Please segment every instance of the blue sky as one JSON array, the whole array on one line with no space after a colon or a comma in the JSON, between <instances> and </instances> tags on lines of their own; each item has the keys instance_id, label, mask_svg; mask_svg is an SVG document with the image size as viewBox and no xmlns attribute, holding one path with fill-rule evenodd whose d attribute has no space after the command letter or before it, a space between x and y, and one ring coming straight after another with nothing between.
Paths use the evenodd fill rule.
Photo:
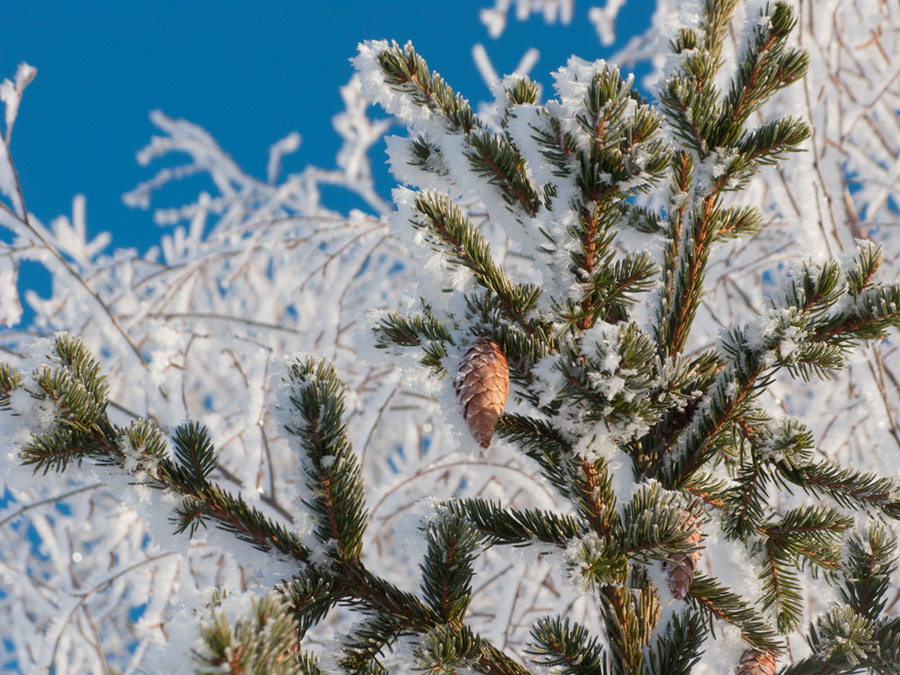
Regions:
<instances>
[{"instance_id":1,"label":"blue sky","mask_svg":"<svg viewBox=\"0 0 900 675\"><path fill-rule=\"evenodd\" d=\"M504 34L494 41L477 17L490 0L456 0L449 2L319 2L275 0L223 0L198 2L166 0L152 2L34 0L4 4L0 26L0 77L13 77L17 63L26 61L38 68L38 76L25 93L11 145L29 209L46 223L59 214L70 214L72 195L86 194L88 233L113 232L113 247L134 246L142 251L160 239L149 213L131 210L123 204L120 195L155 173L157 166L139 167L133 157L155 131L146 116L153 108L202 125L248 172L264 177L268 146L294 129L303 135L302 149L284 163L288 173L310 163L330 168L340 140L331 128L331 117L342 108L338 89L351 75L350 59L358 42L367 38L410 39L432 67L473 101L488 97L471 57L472 44L483 42L500 74L513 70L528 46L537 46L542 55L532 74L542 81L572 53L590 59L606 56L586 15L589 7L600 2L577 1L571 26L547 26L537 15L523 24L512 18ZM647 27L651 5L645 0L631 1L619 14L620 37Z\"/></svg>"}]
</instances>

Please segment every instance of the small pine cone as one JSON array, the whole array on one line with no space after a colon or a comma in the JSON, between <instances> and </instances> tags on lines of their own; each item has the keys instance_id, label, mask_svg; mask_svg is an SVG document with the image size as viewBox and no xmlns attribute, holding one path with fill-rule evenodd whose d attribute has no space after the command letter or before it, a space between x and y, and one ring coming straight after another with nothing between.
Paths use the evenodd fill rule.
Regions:
<instances>
[{"instance_id":1,"label":"small pine cone","mask_svg":"<svg viewBox=\"0 0 900 675\"><path fill-rule=\"evenodd\" d=\"M776 656L771 652L766 652L755 650L747 650L742 656L736 675L774 675L777 667Z\"/></svg>"},{"instance_id":2,"label":"small pine cone","mask_svg":"<svg viewBox=\"0 0 900 675\"><path fill-rule=\"evenodd\" d=\"M459 369L455 383L456 393L463 407L463 414L475 439L482 447L487 448L490 444L494 430L505 405L509 390L509 376L507 360L500 346L492 339L478 338L465 354Z\"/></svg>"},{"instance_id":3,"label":"small pine cone","mask_svg":"<svg viewBox=\"0 0 900 675\"><path fill-rule=\"evenodd\" d=\"M683 599L687 594L693 579L694 573L700 557L700 550L696 549L689 552L672 554L663 567L667 571L669 588L676 599ZM684 544L698 546L702 537L702 533L699 528L697 518L687 511L683 511L680 520L680 524L691 528L691 532L686 537Z\"/></svg>"}]
</instances>

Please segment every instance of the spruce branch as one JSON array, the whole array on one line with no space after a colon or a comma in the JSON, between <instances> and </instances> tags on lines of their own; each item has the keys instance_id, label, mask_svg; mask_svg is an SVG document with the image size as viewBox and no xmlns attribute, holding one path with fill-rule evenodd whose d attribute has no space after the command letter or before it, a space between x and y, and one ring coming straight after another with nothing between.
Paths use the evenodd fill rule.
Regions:
<instances>
[{"instance_id":1,"label":"spruce branch","mask_svg":"<svg viewBox=\"0 0 900 675\"><path fill-rule=\"evenodd\" d=\"M447 355L447 344L453 344L453 340L449 332L431 312L429 307L425 306L421 313L412 313L405 315L396 312L383 315L373 329L376 347L382 349L397 347L401 349L417 347L422 349L421 363L439 375L445 374L445 370L442 361Z\"/></svg>"},{"instance_id":2,"label":"spruce branch","mask_svg":"<svg viewBox=\"0 0 900 675\"><path fill-rule=\"evenodd\" d=\"M661 609L659 599L646 574L641 568L634 568L629 586L619 585L606 585L601 592L602 609L606 625L610 648L611 672L632 675L639 675L643 673L646 660L647 650L654 628L660 619Z\"/></svg>"},{"instance_id":3,"label":"spruce branch","mask_svg":"<svg viewBox=\"0 0 900 675\"><path fill-rule=\"evenodd\" d=\"M700 614L694 611L688 610L680 613L675 613L672 618L657 635L653 649L649 652L645 671L647 675L689 675L702 654L702 646L707 634L707 629Z\"/></svg>"},{"instance_id":4,"label":"spruce branch","mask_svg":"<svg viewBox=\"0 0 900 675\"><path fill-rule=\"evenodd\" d=\"M485 179L487 183L494 186L511 209L517 205L528 215L534 216L541 207L540 197L524 170L524 161L518 151L505 136L501 136L487 130L468 134L467 139L468 150L465 154L476 174Z\"/></svg>"},{"instance_id":5,"label":"spruce branch","mask_svg":"<svg viewBox=\"0 0 900 675\"><path fill-rule=\"evenodd\" d=\"M373 574L357 561L339 565L336 572L344 587L345 601L361 608L371 615L367 620L345 644L346 668L378 667L377 656L403 635L426 635L439 626L447 625L436 611L413 594L403 591L382 578ZM479 645L473 668L492 675L527 675L527 671L485 639L473 633L471 638ZM460 622L449 625L461 629ZM465 577L465 564L460 569Z\"/></svg>"},{"instance_id":6,"label":"spruce branch","mask_svg":"<svg viewBox=\"0 0 900 675\"><path fill-rule=\"evenodd\" d=\"M755 234L762 229L762 217L757 207L721 207L713 217L716 224L716 238L719 240L740 238Z\"/></svg>"},{"instance_id":7,"label":"spruce branch","mask_svg":"<svg viewBox=\"0 0 900 675\"><path fill-rule=\"evenodd\" d=\"M702 471L697 471L682 485L681 490L690 495L711 506L722 509L726 506L726 495L729 485L725 479L717 477Z\"/></svg>"},{"instance_id":8,"label":"spruce branch","mask_svg":"<svg viewBox=\"0 0 900 675\"><path fill-rule=\"evenodd\" d=\"M719 46L724 36L720 22L734 11L734 3L706 3L707 40L703 49L689 48L677 43L672 46L681 55L680 68L666 83L660 94L660 103L678 138L704 160L722 149L735 148L724 153L727 160L713 172L709 184L699 186L702 193L687 195L685 175L686 161L676 153L672 162L673 198L670 220L670 244L666 255L657 339L663 356L683 351L699 303L711 246L728 222L717 225L721 193L739 186L753 175L760 163L773 163L798 147L810 133L804 123L788 118L770 123L748 134L743 131L747 119L771 94L802 76L809 61L804 51L786 49L785 42L794 24L791 8L783 3L776 3L769 16L771 28L758 27L754 42L736 74L730 93L723 102L712 83L717 64ZM696 45L696 38L683 31L682 40ZM694 202L686 207L685 200L692 197Z\"/></svg>"},{"instance_id":9,"label":"spruce branch","mask_svg":"<svg viewBox=\"0 0 900 675\"><path fill-rule=\"evenodd\" d=\"M623 218L621 224L624 227L629 227L634 229L639 232L646 234L657 234L662 232L666 224L655 211L647 207L626 202L621 205Z\"/></svg>"},{"instance_id":10,"label":"spruce branch","mask_svg":"<svg viewBox=\"0 0 900 675\"><path fill-rule=\"evenodd\" d=\"M521 447L526 456L536 463L542 475L554 486L561 496L567 498L572 494L571 485L567 477L572 474L574 463L571 445L559 429L546 419L506 412L500 417L496 431L497 435ZM567 472L559 470L568 466Z\"/></svg>"},{"instance_id":11,"label":"spruce branch","mask_svg":"<svg viewBox=\"0 0 900 675\"><path fill-rule=\"evenodd\" d=\"M590 139L589 152L580 154L582 180L579 186L585 203L602 200L605 195L616 199L649 189L668 165L668 156L661 141L655 137L661 121L655 110L632 89L632 78L622 79L618 70L607 66L594 71L584 99L584 112L575 116L576 122ZM604 176L601 180L583 180L589 175ZM611 192L601 187L605 182L615 187ZM628 183L623 191L622 183ZM645 153L639 159L638 153Z\"/></svg>"},{"instance_id":12,"label":"spruce branch","mask_svg":"<svg viewBox=\"0 0 900 675\"><path fill-rule=\"evenodd\" d=\"M314 654L307 652L303 652L298 657L298 663L301 675L326 675L325 671L318 667L318 659Z\"/></svg>"},{"instance_id":13,"label":"spruce branch","mask_svg":"<svg viewBox=\"0 0 900 675\"><path fill-rule=\"evenodd\" d=\"M540 199L524 170L524 162L517 148L504 136L486 129L463 97L453 91L439 75L431 73L427 65L410 44L401 48L395 42L376 56L388 86L409 97L411 102L440 115L446 122L449 131L464 135L467 147L466 155L473 170L487 179L489 183L497 187L504 200L521 210L526 215L534 215L540 207Z\"/></svg>"},{"instance_id":14,"label":"spruce branch","mask_svg":"<svg viewBox=\"0 0 900 675\"><path fill-rule=\"evenodd\" d=\"M774 541L768 539L763 546L762 561L762 571L759 576L762 582L762 595L759 601L762 611L773 610L778 631L783 634L793 631L799 624L803 611L800 581L796 560L778 547Z\"/></svg>"},{"instance_id":15,"label":"spruce branch","mask_svg":"<svg viewBox=\"0 0 900 675\"><path fill-rule=\"evenodd\" d=\"M249 506L240 494L234 495L213 484L195 485L193 480L183 481L184 469L177 467L167 460L159 464L158 479L161 485L174 490L182 495L182 499L171 520L176 526L176 533L188 531L191 536L210 519L221 529L265 552L284 554L302 562L309 561L310 552L300 541L297 535L286 526L269 518L255 507Z\"/></svg>"},{"instance_id":16,"label":"spruce branch","mask_svg":"<svg viewBox=\"0 0 900 675\"><path fill-rule=\"evenodd\" d=\"M853 508L873 509L891 518L900 518L900 485L894 480L885 476L880 476L874 472L863 472L850 468L842 467L828 460L811 460L807 462L793 464L783 460L776 463L779 478L814 495L829 497L842 506Z\"/></svg>"},{"instance_id":17,"label":"spruce branch","mask_svg":"<svg viewBox=\"0 0 900 675\"><path fill-rule=\"evenodd\" d=\"M846 672L868 665L870 654L877 651L877 627L874 622L856 613L850 607L835 607L818 617L810 629L809 642L819 662Z\"/></svg>"},{"instance_id":18,"label":"spruce branch","mask_svg":"<svg viewBox=\"0 0 900 675\"><path fill-rule=\"evenodd\" d=\"M616 323L628 321L628 308L636 302L638 294L645 293L655 285L660 268L647 251L628 252L624 258L617 260L611 265L603 265L591 278L592 288L589 305L592 309L592 314L586 318L585 325L594 326L598 321Z\"/></svg>"},{"instance_id":19,"label":"spruce branch","mask_svg":"<svg viewBox=\"0 0 900 675\"><path fill-rule=\"evenodd\" d=\"M49 399L55 406L57 423L63 428L70 430L77 436L89 437L93 434L97 425L104 413L107 405L105 385L81 378L76 372L64 366L51 367L45 365L37 374L36 381L38 388L38 396ZM97 432L103 433L98 427Z\"/></svg>"},{"instance_id":20,"label":"spruce branch","mask_svg":"<svg viewBox=\"0 0 900 675\"><path fill-rule=\"evenodd\" d=\"M506 97L506 103L505 112L508 114L514 107L522 105L535 105L539 104L539 85L535 82L526 76L517 76L514 81L505 83L504 90Z\"/></svg>"},{"instance_id":21,"label":"spruce branch","mask_svg":"<svg viewBox=\"0 0 900 675\"><path fill-rule=\"evenodd\" d=\"M718 204L717 191L723 189L721 185L703 200L697 211L686 215L687 222L683 226L683 233L678 234L679 244L671 253L665 274L671 281L665 284L658 321L659 331L657 339L663 356L672 356L683 351L698 308L711 247L719 231L712 217Z\"/></svg>"},{"instance_id":22,"label":"spruce branch","mask_svg":"<svg viewBox=\"0 0 900 675\"><path fill-rule=\"evenodd\" d=\"M173 434L172 439L176 464L180 469L179 476L184 484L192 485L193 489L202 489L208 482L207 477L216 467L215 451L212 442L206 429L195 422L190 422L178 427Z\"/></svg>"},{"instance_id":23,"label":"spruce branch","mask_svg":"<svg viewBox=\"0 0 900 675\"><path fill-rule=\"evenodd\" d=\"M175 458L169 456L161 433L145 420L136 420L127 429L118 428L108 420L105 381L97 363L81 341L68 335L61 335L53 342L53 350L47 357L49 363L36 369L30 381L22 384L37 400L51 403L54 426L50 431L33 433L19 451L20 461L38 470L63 472L71 461L80 462L89 458L101 464L115 466L153 487L172 490L182 498L172 517L178 532L189 530L192 534L209 520L262 550L288 555L300 561L308 560L308 551L300 543L296 535L247 504L240 495L234 496L208 481L208 475L215 465L214 449L204 428L191 422L175 431Z\"/></svg>"},{"instance_id":24,"label":"spruce branch","mask_svg":"<svg viewBox=\"0 0 900 675\"><path fill-rule=\"evenodd\" d=\"M900 327L900 282L888 285L873 284L858 293L853 304L824 318L813 326L810 331L810 337L813 342L822 342L846 350L862 341L877 340L884 338L889 327Z\"/></svg>"},{"instance_id":25,"label":"spruce branch","mask_svg":"<svg viewBox=\"0 0 900 675\"><path fill-rule=\"evenodd\" d=\"M471 270L478 283L495 295L501 303L509 320L515 322L526 330L532 330L526 316L538 300L541 291L532 284L514 284L499 265L493 262L490 249L483 236L458 206L452 203L446 196L435 193L425 193L418 196L415 201L412 225L426 232L429 243L437 250L445 254L451 264L461 265Z\"/></svg>"},{"instance_id":26,"label":"spruce branch","mask_svg":"<svg viewBox=\"0 0 900 675\"><path fill-rule=\"evenodd\" d=\"M839 674L865 672L884 674L895 673L900 665L900 621L883 615L888 580L896 567L896 539L882 523L869 522L862 531L853 534L848 540L842 574L844 578L839 591L844 604L832 608L816 618L810 626L808 640L813 654L791 665L782 672L788 675L805 675L815 673Z\"/></svg>"},{"instance_id":27,"label":"spruce branch","mask_svg":"<svg viewBox=\"0 0 900 675\"><path fill-rule=\"evenodd\" d=\"M101 441L95 440L91 437L86 438L70 429L62 428L56 428L52 432L33 434L30 439L19 451L19 456L24 466L33 466L35 474L40 471L45 474L51 471L59 473L65 471L71 461L78 463L89 457L102 457L106 454L107 446Z\"/></svg>"},{"instance_id":28,"label":"spruce branch","mask_svg":"<svg viewBox=\"0 0 900 675\"><path fill-rule=\"evenodd\" d=\"M799 151L801 144L809 138L811 131L808 125L803 122L792 117L788 116L764 124L743 135L737 144L738 155L745 166L760 165L773 165L785 159L787 153ZM737 175L742 170L737 167L729 167L726 171Z\"/></svg>"},{"instance_id":29,"label":"spruce branch","mask_svg":"<svg viewBox=\"0 0 900 675\"><path fill-rule=\"evenodd\" d=\"M564 378L564 384L557 394L570 401L574 409L568 411L568 415L591 421L602 421L611 430L639 427L639 421L649 424L657 420L660 410L652 398L648 395L653 383L652 373L655 350L651 339L633 321L613 327L601 324L595 327L589 343L570 345L562 349L556 365Z\"/></svg>"},{"instance_id":30,"label":"spruce branch","mask_svg":"<svg viewBox=\"0 0 900 675\"><path fill-rule=\"evenodd\" d=\"M13 367L5 363L0 363L0 411L5 410L10 410L10 396L11 392L18 389L22 386L24 379L22 375Z\"/></svg>"},{"instance_id":31,"label":"spruce branch","mask_svg":"<svg viewBox=\"0 0 900 675\"><path fill-rule=\"evenodd\" d=\"M871 620L877 620L881 616L887 602L886 594L889 587L891 574L895 571L897 564L897 543L894 537L882 523L870 522L862 533L855 534L849 538L847 544L844 577L844 583L840 588L841 596L845 604L861 615Z\"/></svg>"},{"instance_id":32,"label":"spruce branch","mask_svg":"<svg viewBox=\"0 0 900 675\"><path fill-rule=\"evenodd\" d=\"M715 64L716 70L722 66L721 51L729 25L739 4L738 0L726 0L718 1L706 0L701 21L701 28L703 35L703 46L709 53Z\"/></svg>"},{"instance_id":33,"label":"spruce branch","mask_svg":"<svg viewBox=\"0 0 900 675\"><path fill-rule=\"evenodd\" d=\"M480 535L485 538L488 545L520 545L535 542L549 543L564 548L571 539L582 536L586 533L582 524L570 516L537 509L503 509L500 504L478 498L452 500L444 503L441 508L455 516L463 518L476 528Z\"/></svg>"},{"instance_id":34,"label":"spruce branch","mask_svg":"<svg viewBox=\"0 0 900 675\"><path fill-rule=\"evenodd\" d=\"M610 537L602 537L592 532L585 536L571 540L566 550L567 565L569 572L569 578L583 589L603 593L609 589L621 585L628 574L628 558L617 540Z\"/></svg>"},{"instance_id":35,"label":"spruce branch","mask_svg":"<svg viewBox=\"0 0 900 675\"><path fill-rule=\"evenodd\" d=\"M631 80L622 80L617 69L605 67L594 71L584 99L585 112L575 117L583 133L591 141L588 149L576 148L574 158L578 165L576 182L581 198L572 207L578 214L578 227L570 229L570 235L578 241L578 248L571 253L573 275L577 282L584 284L585 292L580 301L570 311L570 320L583 330L590 328L600 315L622 319L622 311L615 303L615 279L601 271L612 266L613 254L611 248L622 202L632 194L648 190L658 179L669 163L669 156L661 142L654 138L660 125L660 117L631 88Z\"/></svg>"},{"instance_id":36,"label":"spruce branch","mask_svg":"<svg viewBox=\"0 0 900 675\"><path fill-rule=\"evenodd\" d=\"M835 261L813 264L804 260L797 271L788 277L782 287L782 296L778 301L773 303L774 306L792 308L808 320L814 322L824 317L826 312L840 300L845 292L840 265Z\"/></svg>"},{"instance_id":37,"label":"spruce branch","mask_svg":"<svg viewBox=\"0 0 900 675\"><path fill-rule=\"evenodd\" d=\"M879 626L877 634L878 642L878 650L869 658L875 672L889 673L900 668L900 622L895 618L882 618L879 622Z\"/></svg>"},{"instance_id":38,"label":"spruce branch","mask_svg":"<svg viewBox=\"0 0 900 675\"><path fill-rule=\"evenodd\" d=\"M296 436L305 455L300 461L308 494L302 499L316 523L314 531L321 543L341 561L358 560L368 517L365 501L365 493L357 457L352 451L343 419L345 414L343 386L330 363L298 359L288 367L287 379L291 387L290 401L294 410L293 420L286 427L291 434Z\"/></svg>"},{"instance_id":39,"label":"spruce branch","mask_svg":"<svg viewBox=\"0 0 900 675\"><path fill-rule=\"evenodd\" d=\"M660 304L654 326L654 336L661 358L670 352L667 345L672 344L674 337L673 324L676 284L680 283L678 272L684 244L685 229L690 219L690 198L694 182L695 164L694 156L685 150L673 154L671 165L671 180L669 192L670 206L667 219L663 224L666 240L666 245L661 276L662 286L658 295Z\"/></svg>"},{"instance_id":40,"label":"spruce branch","mask_svg":"<svg viewBox=\"0 0 900 675\"><path fill-rule=\"evenodd\" d=\"M751 179L762 165L773 165L785 159L791 153L800 151L802 144L812 135L808 125L791 117L785 117L764 124L751 131L742 134L735 147L735 152L727 153L724 164L716 178L716 188L725 191L738 190Z\"/></svg>"},{"instance_id":41,"label":"spruce branch","mask_svg":"<svg viewBox=\"0 0 900 675\"><path fill-rule=\"evenodd\" d=\"M147 420L139 419L132 421L130 425L119 433L119 445L125 457L122 465L126 472L131 473L147 472L151 476L157 476L159 472L159 463L168 459L168 451L166 441L160 430ZM206 430L202 428L202 433L207 437ZM195 427L193 433L200 430ZM203 477L209 474L207 470ZM185 427L179 427L177 431ZM213 456L212 462L216 461Z\"/></svg>"},{"instance_id":42,"label":"spruce branch","mask_svg":"<svg viewBox=\"0 0 900 675\"><path fill-rule=\"evenodd\" d=\"M376 346L382 348L394 345L417 347L428 341L443 343L448 342L452 343L452 339L448 331L433 314L426 307L422 313L412 313L404 315L395 312L384 315L374 328L377 337Z\"/></svg>"},{"instance_id":43,"label":"spruce branch","mask_svg":"<svg viewBox=\"0 0 900 675\"><path fill-rule=\"evenodd\" d=\"M467 669L477 667L481 648L480 639L466 626L459 627L445 624L437 626L422 637L413 649L413 654L416 660L416 670L425 673L432 673L446 675L455 675L459 672L457 668Z\"/></svg>"},{"instance_id":44,"label":"spruce branch","mask_svg":"<svg viewBox=\"0 0 900 675\"><path fill-rule=\"evenodd\" d=\"M739 366L730 365L720 373L691 422L678 439L678 445L673 453L664 458L660 479L667 488L679 488L687 482L693 474L730 442L727 431L750 407L756 395L771 383L771 374L766 372L766 368L760 354L749 350L742 353L743 359Z\"/></svg>"},{"instance_id":45,"label":"spruce branch","mask_svg":"<svg viewBox=\"0 0 900 675\"><path fill-rule=\"evenodd\" d=\"M855 302L858 297L872 282L874 277L884 260L884 255L882 246L871 241L859 242L856 253L851 264L844 269L844 274L848 288L848 293Z\"/></svg>"},{"instance_id":46,"label":"spruce branch","mask_svg":"<svg viewBox=\"0 0 900 675\"><path fill-rule=\"evenodd\" d=\"M744 639L756 649L781 653L783 646L779 636L765 621L761 615L753 609L747 601L726 587L719 584L717 580L699 571L695 575L686 601L706 618L706 625L710 631L714 630L714 619L723 620L738 627Z\"/></svg>"},{"instance_id":47,"label":"spruce branch","mask_svg":"<svg viewBox=\"0 0 900 675\"><path fill-rule=\"evenodd\" d=\"M494 673L498 675L530 675L529 671L510 658L496 647L488 643L483 643L481 647L481 653L475 668L486 673Z\"/></svg>"},{"instance_id":48,"label":"spruce branch","mask_svg":"<svg viewBox=\"0 0 900 675\"><path fill-rule=\"evenodd\" d=\"M627 449L643 474L650 476L656 471L660 461L671 445L672 440L692 418L700 401L699 393L708 391L725 363L716 351L708 350L688 359L679 355L656 363L657 378L648 396L662 410L660 417L643 436L633 439Z\"/></svg>"},{"instance_id":49,"label":"spruce branch","mask_svg":"<svg viewBox=\"0 0 900 675\"><path fill-rule=\"evenodd\" d=\"M767 488L772 479L764 465L754 459L741 465L736 475L736 484L725 492L722 511L723 519L723 529L727 536L745 540L756 531L764 518L769 496Z\"/></svg>"},{"instance_id":50,"label":"spruce branch","mask_svg":"<svg viewBox=\"0 0 900 675\"><path fill-rule=\"evenodd\" d=\"M279 585L275 590L281 595L284 602L292 611L297 631L297 638L302 640L308 630L324 618L345 596L345 592L339 580L315 566L308 565L290 580Z\"/></svg>"},{"instance_id":51,"label":"spruce branch","mask_svg":"<svg viewBox=\"0 0 900 675\"><path fill-rule=\"evenodd\" d=\"M576 155L578 149L573 133L568 130L564 129L560 119L542 110L539 114L537 121L531 125L532 134L530 138L538 144L542 157L553 166L552 174L559 178L567 178L575 173L577 164ZM552 239L548 237L549 243L555 245Z\"/></svg>"},{"instance_id":52,"label":"spruce branch","mask_svg":"<svg viewBox=\"0 0 900 675\"><path fill-rule=\"evenodd\" d=\"M682 31L679 41L672 45L674 52L680 55L679 72L665 82L659 93L661 109L672 127L677 139L689 150L703 159L710 154L711 148L708 139L714 134L716 115L720 109L719 92L714 83L717 66L716 60L708 50L686 46L690 44L696 45L696 35L691 31Z\"/></svg>"},{"instance_id":53,"label":"spruce branch","mask_svg":"<svg viewBox=\"0 0 900 675\"><path fill-rule=\"evenodd\" d=\"M412 157L410 165L418 168L428 173L431 173L443 177L447 177L449 173L443 158L441 150L427 139L425 135L420 134L410 142L410 150Z\"/></svg>"},{"instance_id":54,"label":"spruce branch","mask_svg":"<svg viewBox=\"0 0 900 675\"><path fill-rule=\"evenodd\" d=\"M748 50L742 57L716 124L715 146L734 145L744 123L763 103L777 91L801 78L807 71L809 58L805 50L787 47L787 39L797 22L792 9L787 3L779 1L762 9L760 22L754 29L755 34Z\"/></svg>"},{"instance_id":55,"label":"spruce branch","mask_svg":"<svg viewBox=\"0 0 900 675\"><path fill-rule=\"evenodd\" d=\"M421 567L423 593L426 601L445 623L458 626L462 622L471 599L471 581L474 573L473 562L481 548L478 533L465 518L454 515L448 511L427 525L425 529L428 547L424 562Z\"/></svg>"},{"instance_id":56,"label":"spruce branch","mask_svg":"<svg viewBox=\"0 0 900 675\"><path fill-rule=\"evenodd\" d=\"M108 403L106 382L99 367L81 341L65 333L56 337L46 358L47 363L36 369L27 385L14 369L7 370L5 387L7 406L9 405L9 391L22 385L34 400L43 402L44 415L52 419L45 419L42 424L45 431L33 434L31 440L22 446L19 455L24 465L33 465L35 472L64 471L70 461L80 462L87 457L102 458L106 453L105 442L116 433L105 415Z\"/></svg>"},{"instance_id":57,"label":"spruce branch","mask_svg":"<svg viewBox=\"0 0 900 675\"><path fill-rule=\"evenodd\" d=\"M378 53L377 58L385 77L385 82L392 88L409 96L415 104L442 114L453 129L465 133L483 126L463 96L454 92L439 75L431 73L426 63L409 43L401 49L395 41L388 49Z\"/></svg>"},{"instance_id":58,"label":"spruce branch","mask_svg":"<svg viewBox=\"0 0 900 675\"><path fill-rule=\"evenodd\" d=\"M339 664L343 669L350 672L379 674L388 672L382 664L379 658L386 649L390 649L393 644L404 635L413 635L413 631L406 628L403 620L386 613L374 613L363 620L343 642L342 653Z\"/></svg>"},{"instance_id":59,"label":"spruce branch","mask_svg":"<svg viewBox=\"0 0 900 675\"><path fill-rule=\"evenodd\" d=\"M593 461L582 459L566 466L570 485L569 492L580 514L587 520L594 532L605 538L619 522L619 515L616 509L617 501L610 477L608 463L601 458Z\"/></svg>"},{"instance_id":60,"label":"spruce branch","mask_svg":"<svg viewBox=\"0 0 900 675\"><path fill-rule=\"evenodd\" d=\"M801 557L813 564L826 570L834 571L839 567L841 558L839 544L843 533L853 525L854 519L824 505L790 508L780 519L763 523L760 529L767 539L784 554Z\"/></svg>"},{"instance_id":61,"label":"spruce branch","mask_svg":"<svg viewBox=\"0 0 900 675\"><path fill-rule=\"evenodd\" d=\"M756 326L730 329L721 340L720 350L731 362L716 375L716 381L697 406L697 411L678 439L677 447L665 459L660 477L668 487L678 487L728 442L726 433L750 408L754 399L770 384L778 367L805 377L810 371L821 372L844 365L849 340L877 338L887 326L900 322L900 305L891 305L892 300L876 303L877 309L871 311L872 322L861 322L847 316L855 313L846 309L832 311L846 290L839 266L834 262L818 265L804 264L786 285L783 297L776 299L767 313L767 322L761 332ZM892 287L869 286L859 297L875 292L890 295Z\"/></svg>"},{"instance_id":62,"label":"spruce branch","mask_svg":"<svg viewBox=\"0 0 900 675\"><path fill-rule=\"evenodd\" d=\"M533 644L527 651L534 663L546 668L552 668L554 672L563 673L567 675L606 675L611 672L607 666L608 660L600 640L596 636L591 636L585 627L566 618L554 617L545 617L538 620L531 629Z\"/></svg>"},{"instance_id":63,"label":"spruce branch","mask_svg":"<svg viewBox=\"0 0 900 675\"><path fill-rule=\"evenodd\" d=\"M277 597L270 596L253 600L250 616L242 617L232 623L221 610L213 610L212 621L201 623L201 636L202 646L193 652L193 657L198 667L195 672L199 675L211 675L225 673L236 675L300 675L317 670L314 657L302 653L298 654L294 623L289 611Z\"/></svg>"},{"instance_id":64,"label":"spruce branch","mask_svg":"<svg viewBox=\"0 0 900 675\"><path fill-rule=\"evenodd\" d=\"M856 613L850 607L836 607L819 617L810 628L809 642L813 655L792 664L782 671L782 675L813 675L817 673L828 675L849 675L857 673L875 673L879 675L890 675L900 669L900 628L895 620L884 620L875 622Z\"/></svg>"},{"instance_id":65,"label":"spruce branch","mask_svg":"<svg viewBox=\"0 0 900 675\"><path fill-rule=\"evenodd\" d=\"M644 483L639 487L629 503L624 506L622 516L622 545L627 555L639 561L646 562L653 560L667 561L675 554L694 554L699 548L693 536L703 524L697 504L691 507L680 493L663 490L659 483Z\"/></svg>"},{"instance_id":66,"label":"spruce branch","mask_svg":"<svg viewBox=\"0 0 900 675\"><path fill-rule=\"evenodd\" d=\"M95 361L80 339L65 333L56 337L53 343L53 349L59 366L58 370L67 373L73 381L79 383L96 403L98 417L105 408L104 404L108 398L108 388L105 378L102 374L99 363Z\"/></svg>"}]
</instances>

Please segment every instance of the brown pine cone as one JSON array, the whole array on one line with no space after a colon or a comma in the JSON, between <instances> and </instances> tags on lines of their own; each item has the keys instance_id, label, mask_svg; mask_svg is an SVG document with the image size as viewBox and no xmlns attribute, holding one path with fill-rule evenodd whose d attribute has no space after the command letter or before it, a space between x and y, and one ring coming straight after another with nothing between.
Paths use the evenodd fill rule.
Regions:
<instances>
[{"instance_id":1,"label":"brown pine cone","mask_svg":"<svg viewBox=\"0 0 900 675\"><path fill-rule=\"evenodd\" d=\"M487 448L490 444L494 430L505 405L509 390L509 376L507 360L501 348L495 341L484 338L478 338L466 353L459 368L455 384L456 393L463 407L463 414L475 439L482 447Z\"/></svg>"},{"instance_id":2,"label":"brown pine cone","mask_svg":"<svg viewBox=\"0 0 900 675\"><path fill-rule=\"evenodd\" d=\"M777 667L776 657L774 653L755 650L747 650L742 656L736 675L774 675Z\"/></svg>"},{"instance_id":3,"label":"brown pine cone","mask_svg":"<svg viewBox=\"0 0 900 675\"><path fill-rule=\"evenodd\" d=\"M696 549L689 552L672 554L669 559L663 566L668 575L669 588L676 599L683 599L687 594L693 579L694 573L700 557L700 550ZM685 538L685 545L699 545L702 536L697 519L687 511L683 511L680 520L681 525L691 528L691 532Z\"/></svg>"}]
</instances>

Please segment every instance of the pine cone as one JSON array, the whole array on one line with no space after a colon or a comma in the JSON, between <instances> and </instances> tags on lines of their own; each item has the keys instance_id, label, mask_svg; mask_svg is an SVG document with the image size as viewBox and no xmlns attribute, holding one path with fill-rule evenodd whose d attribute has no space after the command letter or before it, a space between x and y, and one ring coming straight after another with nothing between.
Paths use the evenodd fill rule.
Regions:
<instances>
[{"instance_id":1,"label":"pine cone","mask_svg":"<svg viewBox=\"0 0 900 675\"><path fill-rule=\"evenodd\" d=\"M489 446L498 420L503 410L509 391L509 376L507 360L500 346L492 340L479 337L467 352L460 366L455 383L456 393L463 407L463 414L476 441L485 449Z\"/></svg>"},{"instance_id":2,"label":"pine cone","mask_svg":"<svg viewBox=\"0 0 900 675\"><path fill-rule=\"evenodd\" d=\"M696 567L700 557L700 550L698 549L689 552L672 554L664 567L668 574L669 589L676 599L682 599L686 596L691 585ZM680 518L679 524L692 530L685 538L684 545L699 545L702 536L697 519L687 511L683 511Z\"/></svg>"},{"instance_id":3,"label":"pine cone","mask_svg":"<svg viewBox=\"0 0 900 675\"><path fill-rule=\"evenodd\" d=\"M742 656L736 675L774 675L776 671L776 656L771 652L766 652L755 650L747 650Z\"/></svg>"}]
</instances>

